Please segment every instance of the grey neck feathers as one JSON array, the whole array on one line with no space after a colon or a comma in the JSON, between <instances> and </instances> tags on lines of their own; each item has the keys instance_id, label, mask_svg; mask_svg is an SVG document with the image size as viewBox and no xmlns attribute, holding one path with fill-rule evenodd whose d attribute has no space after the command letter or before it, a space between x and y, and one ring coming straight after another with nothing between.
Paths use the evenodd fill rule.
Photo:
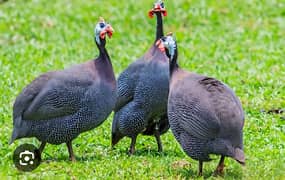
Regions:
<instances>
[{"instance_id":1,"label":"grey neck feathers","mask_svg":"<svg viewBox=\"0 0 285 180\"><path fill-rule=\"evenodd\" d=\"M101 40L100 46L96 41L96 44L99 50L99 56L96 60L95 62L96 64L96 68L98 71L107 81L112 82L114 81L114 74L112 64L108 53L105 47L106 42L105 39Z\"/></svg>"},{"instance_id":2,"label":"grey neck feathers","mask_svg":"<svg viewBox=\"0 0 285 180\"><path fill-rule=\"evenodd\" d=\"M99 54L98 60L102 60L101 61L106 63L111 64L110 58L108 53L105 47L106 43L106 40L105 39L101 39L100 37L100 41L101 41L99 45L96 41L97 48L98 46Z\"/></svg>"}]
</instances>

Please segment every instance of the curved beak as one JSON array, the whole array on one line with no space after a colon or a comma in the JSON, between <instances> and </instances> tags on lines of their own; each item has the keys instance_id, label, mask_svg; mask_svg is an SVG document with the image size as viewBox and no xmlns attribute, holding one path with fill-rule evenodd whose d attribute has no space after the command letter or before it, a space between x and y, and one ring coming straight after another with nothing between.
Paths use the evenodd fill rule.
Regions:
<instances>
[{"instance_id":1,"label":"curved beak","mask_svg":"<svg viewBox=\"0 0 285 180\"><path fill-rule=\"evenodd\" d=\"M111 38L113 34L114 30L111 25L108 25L106 29L107 34L109 38Z\"/></svg>"},{"instance_id":2,"label":"curved beak","mask_svg":"<svg viewBox=\"0 0 285 180\"><path fill-rule=\"evenodd\" d=\"M114 31L114 30L111 25L108 25L105 29L100 32L100 38L104 39L106 35L107 34L109 38L111 38Z\"/></svg>"}]
</instances>

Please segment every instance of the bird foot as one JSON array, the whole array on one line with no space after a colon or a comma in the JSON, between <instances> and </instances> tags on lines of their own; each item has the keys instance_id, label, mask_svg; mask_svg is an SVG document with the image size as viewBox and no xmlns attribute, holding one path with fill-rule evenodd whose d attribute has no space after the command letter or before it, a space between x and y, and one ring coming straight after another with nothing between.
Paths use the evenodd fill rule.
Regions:
<instances>
[{"instance_id":1,"label":"bird foot","mask_svg":"<svg viewBox=\"0 0 285 180\"><path fill-rule=\"evenodd\" d=\"M223 177L224 175L224 167L226 166L223 165L221 165L217 167L213 174L214 177L215 175L215 177L219 176Z\"/></svg>"},{"instance_id":2,"label":"bird foot","mask_svg":"<svg viewBox=\"0 0 285 180\"><path fill-rule=\"evenodd\" d=\"M76 162L76 158L74 156L70 156L69 159L71 162Z\"/></svg>"},{"instance_id":3,"label":"bird foot","mask_svg":"<svg viewBox=\"0 0 285 180\"><path fill-rule=\"evenodd\" d=\"M131 149L128 150L128 154L129 156L134 155L135 151L132 147Z\"/></svg>"}]
</instances>

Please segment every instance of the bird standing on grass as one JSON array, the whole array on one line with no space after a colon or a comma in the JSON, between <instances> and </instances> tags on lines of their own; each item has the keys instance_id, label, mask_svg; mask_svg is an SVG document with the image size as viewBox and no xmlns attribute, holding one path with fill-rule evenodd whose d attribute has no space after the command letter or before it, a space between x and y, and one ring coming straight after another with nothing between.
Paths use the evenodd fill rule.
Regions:
<instances>
[{"instance_id":1,"label":"bird standing on grass","mask_svg":"<svg viewBox=\"0 0 285 180\"><path fill-rule=\"evenodd\" d=\"M157 1L149 12L149 16L151 17L155 14L157 18L156 35L155 41L151 48L146 52L144 56L133 63L119 76L117 89L118 95L112 127L112 146L116 145L125 135L132 139L129 151L130 155L135 152L135 145L137 136L140 132L144 135L155 135L157 142L159 151L162 152L162 145L160 135L164 133L169 129L169 125L166 108L167 108L167 101L169 85L169 64L168 59L164 53L160 51L155 42L163 36L163 21L162 16L167 16L163 1Z\"/></svg>"},{"instance_id":2,"label":"bird standing on grass","mask_svg":"<svg viewBox=\"0 0 285 180\"><path fill-rule=\"evenodd\" d=\"M176 42L172 35L162 38L161 42L165 47L166 53L170 59L170 85L168 103L168 114L170 127L176 139L180 144L187 155L194 159L199 161L199 175L202 175L202 170L203 162L211 160L209 154L221 155L220 161L214 173L222 176L224 167L224 161L225 157L231 157L241 164L245 164L245 157L243 149L243 136L244 114L240 101L229 87L223 83L213 78L185 71L180 68L177 63L177 58L178 54Z\"/></svg>"},{"instance_id":3,"label":"bird standing on grass","mask_svg":"<svg viewBox=\"0 0 285 180\"><path fill-rule=\"evenodd\" d=\"M112 26L106 23L102 17L99 22L95 28L95 41L99 51L99 57L95 59L72 67L61 71L54 71L43 74L38 77L22 91L16 99L13 109L13 123L14 127L10 143L18 139L28 137L35 137L42 142L39 148L41 154L46 144L46 143L57 144L66 143L68 148L70 160L75 161L75 158L72 147L72 140L76 138L80 133L88 131L100 125L108 116L111 112L115 104L116 96L116 83L111 60L105 47L107 34L111 38L113 31Z\"/></svg>"},{"instance_id":4,"label":"bird standing on grass","mask_svg":"<svg viewBox=\"0 0 285 180\"><path fill-rule=\"evenodd\" d=\"M154 14L155 14L157 18L156 33L155 41L154 42L150 49L140 58L131 64L130 64L128 68L123 71L119 76L117 81L117 98L116 105L114 109L115 112L119 111L120 109L133 99L137 82L139 78L140 74L144 68L148 63L150 59L153 55L153 50L155 46L154 43L164 35L163 32L163 21L162 16L166 16L167 12L162 1L159 1L155 3L153 8L148 12L149 17L153 18Z\"/></svg>"}]
</instances>

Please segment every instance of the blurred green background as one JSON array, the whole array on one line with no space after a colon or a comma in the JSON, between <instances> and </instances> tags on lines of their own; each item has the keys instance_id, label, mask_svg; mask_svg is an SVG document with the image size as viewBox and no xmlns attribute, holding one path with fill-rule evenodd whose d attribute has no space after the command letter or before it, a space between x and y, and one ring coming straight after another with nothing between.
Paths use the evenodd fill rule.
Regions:
<instances>
[{"instance_id":1,"label":"blurred green background","mask_svg":"<svg viewBox=\"0 0 285 180\"><path fill-rule=\"evenodd\" d=\"M110 149L110 134L112 115L107 119L103 125L91 131L80 135L74 142L74 149L78 161L74 163L69 162L67 149L64 144L58 146L48 145L43 154L43 163L34 171L30 173L19 172L13 165L12 156L14 149L25 142L32 143L38 146L39 142L33 138L20 140L8 147L8 143L12 130L12 108L15 98L24 87L40 74L52 70L60 70L96 57L98 52L93 40L94 36L93 31L100 15L114 27L115 32L112 38L107 40L107 47L117 76L132 62L143 55L154 41L156 20L148 18L147 13L152 6L154 0L137 1L133 0L111 0L107 1L75 0L70 1L64 0L11 0L0 2L0 133L0 177L15 177L27 179L50 179L56 177L62 179L83 179L87 178L102 179L187 179L197 178L197 173L198 162L191 159L184 153L170 132L162 136L164 152L158 154L155 138L139 136L137 142L137 153L131 157L125 154L131 140L126 138L118 144L115 150ZM187 70L214 77L228 84L240 98L246 114L246 121L244 129L244 143L247 163L244 168L231 159L226 159L226 166L225 179L285 179L285 114L270 114L265 112L275 109L285 109L285 2L281 0L260 1L256 0L219 1L209 0L166 0L165 5L169 15L164 20L164 28L165 32L173 31L178 42L180 66ZM218 157L213 155L214 161L204 164L204 178L213 178L211 175L218 162Z\"/></svg>"}]
</instances>

